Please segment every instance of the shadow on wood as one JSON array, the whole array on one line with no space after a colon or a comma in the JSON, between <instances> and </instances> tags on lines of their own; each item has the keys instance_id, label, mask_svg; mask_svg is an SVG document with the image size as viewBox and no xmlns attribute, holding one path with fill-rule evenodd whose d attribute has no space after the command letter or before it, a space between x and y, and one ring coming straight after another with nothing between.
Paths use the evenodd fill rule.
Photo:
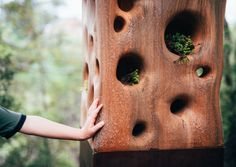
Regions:
<instances>
[{"instance_id":1,"label":"shadow on wood","mask_svg":"<svg viewBox=\"0 0 236 167\"><path fill-rule=\"evenodd\" d=\"M169 150L160 150L138 151L127 151L115 152L93 153L92 150L87 142L81 142L81 154L80 159L81 167L223 167L224 151L223 147L214 148L198 149L191 149Z\"/></svg>"}]
</instances>

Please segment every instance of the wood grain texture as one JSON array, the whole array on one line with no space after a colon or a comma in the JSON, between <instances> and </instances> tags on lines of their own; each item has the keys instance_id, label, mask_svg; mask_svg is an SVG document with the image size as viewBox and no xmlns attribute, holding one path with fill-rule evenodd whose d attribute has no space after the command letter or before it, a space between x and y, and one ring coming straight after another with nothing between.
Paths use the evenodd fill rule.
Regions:
<instances>
[{"instance_id":1,"label":"wood grain texture","mask_svg":"<svg viewBox=\"0 0 236 167\"><path fill-rule=\"evenodd\" d=\"M86 118L86 111L94 98L99 98L104 105L98 120L104 120L106 124L102 130L97 134L91 144L95 152L102 152L136 150L163 149L204 148L223 146L222 125L219 104L219 91L223 65L223 33L224 13L226 0L198 0L192 1L184 0L83 0L83 18L85 43L84 62L84 79L88 84L88 90L83 92L81 118L81 126ZM180 32L186 35L190 35L195 45L194 53L188 56L191 62L185 64L177 64L173 62L180 57L167 49L164 38L166 34L171 33ZM140 84L128 85L121 82L119 78L132 68L139 68ZM195 71L201 67L205 73L201 77L197 76Z\"/></svg>"}]
</instances>

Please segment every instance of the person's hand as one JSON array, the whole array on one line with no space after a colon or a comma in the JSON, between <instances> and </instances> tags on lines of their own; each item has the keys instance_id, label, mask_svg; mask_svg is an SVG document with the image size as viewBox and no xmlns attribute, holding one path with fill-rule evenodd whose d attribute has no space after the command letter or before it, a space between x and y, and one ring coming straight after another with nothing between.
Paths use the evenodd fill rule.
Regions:
<instances>
[{"instance_id":1,"label":"person's hand","mask_svg":"<svg viewBox=\"0 0 236 167\"><path fill-rule=\"evenodd\" d=\"M97 98L96 101L95 99L89 108L87 116L87 118L84 125L81 130L82 130L82 139L85 140L90 138L100 129L104 126L104 122L102 121L96 124L95 124L97 116L99 112L103 106L102 104L98 105L99 104L99 100Z\"/></svg>"}]
</instances>

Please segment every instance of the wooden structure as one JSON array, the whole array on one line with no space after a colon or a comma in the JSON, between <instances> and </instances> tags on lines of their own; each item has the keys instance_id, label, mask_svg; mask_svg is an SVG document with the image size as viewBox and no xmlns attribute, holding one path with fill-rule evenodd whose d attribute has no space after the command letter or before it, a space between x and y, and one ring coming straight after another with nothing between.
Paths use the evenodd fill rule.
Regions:
<instances>
[{"instance_id":1,"label":"wooden structure","mask_svg":"<svg viewBox=\"0 0 236 167\"><path fill-rule=\"evenodd\" d=\"M187 150L191 152L197 148L203 151L198 156L200 161L206 159L217 158L221 160L223 143L221 116L219 106L219 92L223 62L223 33L224 13L226 0L164 0L83 0L83 19L85 43L84 79L86 89L82 94L81 125L86 118L88 106L92 103L94 98L98 97L104 105L103 110L99 118L105 121L105 126L95 137L89 146L92 150L90 159L96 167L109 164L105 157L113 156L117 153L120 160L122 156L127 157L126 153L130 151L131 158L125 162L131 166L143 166L151 161L140 159L138 155L155 159L155 155L160 157L162 151L177 150L188 156ZM177 32L191 37L195 46L194 52L188 56L190 62L185 64L177 64L173 62L180 56L168 50L165 41L165 35L177 33ZM139 84L130 84L123 79L135 69L139 71ZM81 154L85 154L86 150L82 143ZM117 167L118 163L114 162L110 166ZM138 164L133 163L132 158L137 160ZM189 156L188 161L195 163ZM94 165L88 163L85 167ZM101 162L98 157L103 157ZM209 156L209 152L215 152ZM220 167L223 163L217 163ZM208 151L213 149L218 151Z\"/></svg>"}]
</instances>

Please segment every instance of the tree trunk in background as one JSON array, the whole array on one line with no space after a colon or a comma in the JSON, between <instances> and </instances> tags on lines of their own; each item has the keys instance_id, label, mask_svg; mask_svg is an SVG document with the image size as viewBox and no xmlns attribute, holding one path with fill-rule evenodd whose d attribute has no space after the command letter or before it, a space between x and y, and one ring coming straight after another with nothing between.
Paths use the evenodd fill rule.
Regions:
<instances>
[{"instance_id":1,"label":"tree trunk in background","mask_svg":"<svg viewBox=\"0 0 236 167\"><path fill-rule=\"evenodd\" d=\"M225 31L224 36L225 34L224 49L224 68L222 84L221 91L221 106L224 124L225 147L225 167L235 167L236 165L236 108L235 104L236 100L236 64L235 60L236 55L235 48L235 39L232 38L232 33L228 25L226 19L225 21L225 26L224 24Z\"/></svg>"}]
</instances>

